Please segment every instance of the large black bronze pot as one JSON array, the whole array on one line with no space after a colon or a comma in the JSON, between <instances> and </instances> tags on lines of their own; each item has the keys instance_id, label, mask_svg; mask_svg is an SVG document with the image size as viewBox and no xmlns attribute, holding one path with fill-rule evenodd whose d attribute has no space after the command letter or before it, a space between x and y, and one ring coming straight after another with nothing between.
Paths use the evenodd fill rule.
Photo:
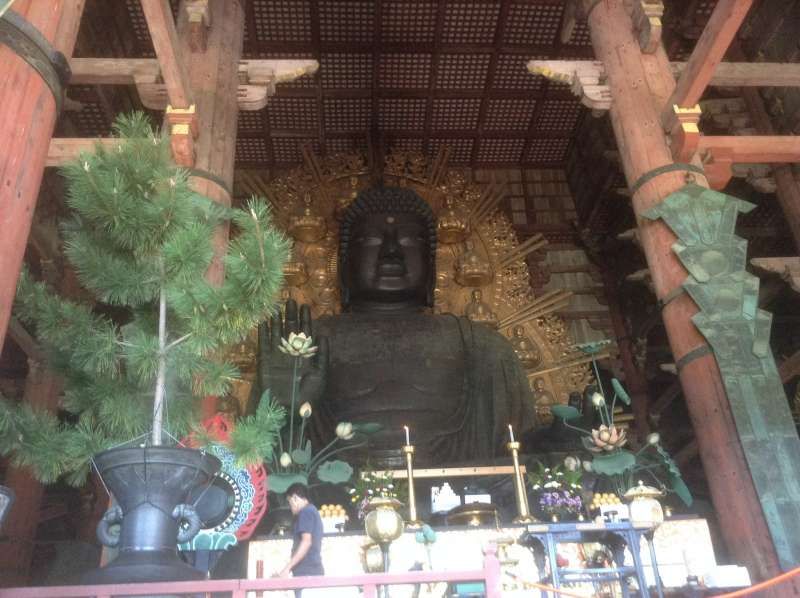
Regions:
<instances>
[{"instance_id":1,"label":"large black bronze pot","mask_svg":"<svg viewBox=\"0 0 800 598\"><path fill-rule=\"evenodd\" d=\"M201 521L188 499L194 489L207 486L222 464L214 455L193 449L165 447L114 448L95 456L95 463L104 482L115 499L116 505L108 510L97 527L98 537L102 543L119 551L118 557L104 567L89 572L81 579L84 584L95 584L193 580L203 578L204 574L185 563L178 557L176 543L190 540L200 529ZM119 534L112 533L115 524L119 524Z\"/></svg>"}]
</instances>

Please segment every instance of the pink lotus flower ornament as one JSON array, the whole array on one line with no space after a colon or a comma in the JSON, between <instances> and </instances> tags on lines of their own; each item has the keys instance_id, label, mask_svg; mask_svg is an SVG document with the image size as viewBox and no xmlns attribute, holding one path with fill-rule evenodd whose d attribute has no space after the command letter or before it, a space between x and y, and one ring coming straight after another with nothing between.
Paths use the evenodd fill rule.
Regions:
<instances>
[{"instance_id":1,"label":"pink lotus flower ornament","mask_svg":"<svg viewBox=\"0 0 800 598\"><path fill-rule=\"evenodd\" d=\"M593 446L587 447L591 451L599 453L606 451L612 451L623 446L627 443L627 438L624 430L619 430L614 426L601 425L598 429L591 431L591 442Z\"/></svg>"}]
</instances>

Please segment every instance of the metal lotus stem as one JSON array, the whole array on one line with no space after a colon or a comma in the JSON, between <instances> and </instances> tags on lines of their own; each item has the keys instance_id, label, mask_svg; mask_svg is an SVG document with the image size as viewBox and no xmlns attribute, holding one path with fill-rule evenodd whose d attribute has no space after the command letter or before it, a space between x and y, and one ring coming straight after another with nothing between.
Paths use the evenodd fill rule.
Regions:
<instances>
[{"instance_id":1,"label":"metal lotus stem","mask_svg":"<svg viewBox=\"0 0 800 598\"><path fill-rule=\"evenodd\" d=\"M516 441L506 443L507 448L511 451L513 461L515 490L518 513L517 517L513 519L513 523L520 524L532 523L536 521L530 514L528 508L528 498L519 463L518 453L520 448L520 443Z\"/></svg>"},{"instance_id":2,"label":"metal lotus stem","mask_svg":"<svg viewBox=\"0 0 800 598\"><path fill-rule=\"evenodd\" d=\"M413 472L413 455L415 449L413 445L407 444L402 447L402 451L406 458L408 485L409 520L406 524L406 528L413 529L418 529L422 527L422 521L418 520L417 516Z\"/></svg>"}]
</instances>

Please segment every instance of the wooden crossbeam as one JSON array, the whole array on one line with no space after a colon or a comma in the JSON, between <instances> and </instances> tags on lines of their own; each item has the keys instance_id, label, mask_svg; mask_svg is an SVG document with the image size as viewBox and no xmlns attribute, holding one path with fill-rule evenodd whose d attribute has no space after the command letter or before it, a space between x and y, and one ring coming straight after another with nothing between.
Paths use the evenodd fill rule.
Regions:
<instances>
[{"instance_id":1,"label":"wooden crossbeam","mask_svg":"<svg viewBox=\"0 0 800 598\"><path fill-rule=\"evenodd\" d=\"M800 87L800 63L750 62L721 62L714 70L707 86L738 87ZM575 76L591 79L596 85L605 81L606 75L601 62L590 60L533 60L528 62L528 72L544 76L549 79L565 83L572 84ZM686 71L688 62L674 61L669 63L673 74L677 79ZM585 86L586 81L580 82Z\"/></svg>"},{"instance_id":2,"label":"wooden crossbeam","mask_svg":"<svg viewBox=\"0 0 800 598\"><path fill-rule=\"evenodd\" d=\"M161 69L157 59L146 58L142 59L128 58L124 59L110 58L70 58L69 63L72 74L69 84L80 85L127 85L139 82L156 83L161 76Z\"/></svg>"},{"instance_id":3,"label":"wooden crossbeam","mask_svg":"<svg viewBox=\"0 0 800 598\"><path fill-rule=\"evenodd\" d=\"M37 342L27 331L21 323L16 318L12 316L9 322L8 331L9 336L13 339L26 355L29 358L43 364L46 362L46 355Z\"/></svg>"},{"instance_id":4,"label":"wooden crossbeam","mask_svg":"<svg viewBox=\"0 0 800 598\"><path fill-rule=\"evenodd\" d=\"M709 83L716 68L722 59L751 6L753 0L719 0L689 59L687 65L662 111L661 118L666 130L671 130L674 118L673 107L688 108L697 104Z\"/></svg>"},{"instance_id":5,"label":"wooden crossbeam","mask_svg":"<svg viewBox=\"0 0 800 598\"><path fill-rule=\"evenodd\" d=\"M168 85L164 82L161 68L157 59L126 59L74 58L69 61L72 72L71 84L101 85L105 84L124 85L136 85L142 103L148 108L155 110L164 110L167 104L172 102ZM238 67L239 83L237 94L239 110L259 110L265 106L269 97L275 93L275 85L315 73L320 65L316 60L300 59L268 59L266 60L241 60Z\"/></svg>"},{"instance_id":6,"label":"wooden crossbeam","mask_svg":"<svg viewBox=\"0 0 800 598\"><path fill-rule=\"evenodd\" d=\"M723 62L716 67L708 83L709 86L737 87L791 87L800 86L800 63L775 63ZM676 79L681 77L687 66L687 62L671 62L670 66Z\"/></svg>"},{"instance_id":7,"label":"wooden crossbeam","mask_svg":"<svg viewBox=\"0 0 800 598\"><path fill-rule=\"evenodd\" d=\"M103 144L112 147L116 146L120 141L116 138L53 138L51 141L46 162L46 167L57 167L62 165L77 157L83 152L89 152L93 151L97 143Z\"/></svg>"},{"instance_id":8,"label":"wooden crossbeam","mask_svg":"<svg viewBox=\"0 0 800 598\"><path fill-rule=\"evenodd\" d=\"M188 109L192 105L188 74L184 63L181 58L177 33L172 15L171 8L168 0L141 0L141 4L156 53L166 87L170 105L174 108L183 109Z\"/></svg>"},{"instance_id":9,"label":"wooden crossbeam","mask_svg":"<svg viewBox=\"0 0 800 598\"><path fill-rule=\"evenodd\" d=\"M730 153L730 159L736 163L785 163L800 162L800 136L786 136L753 135L749 136L700 136L698 143L698 150L701 155L705 152L725 151Z\"/></svg>"}]
</instances>

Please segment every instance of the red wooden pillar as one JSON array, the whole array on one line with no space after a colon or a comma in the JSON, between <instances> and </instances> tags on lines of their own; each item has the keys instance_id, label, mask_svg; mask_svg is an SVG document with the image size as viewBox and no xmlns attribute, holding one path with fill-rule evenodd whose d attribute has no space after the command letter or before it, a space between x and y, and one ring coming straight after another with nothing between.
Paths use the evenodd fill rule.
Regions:
<instances>
[{"instance_id":1,"label":"red wooden pillar","mask_svg":"<svg viewBox=\"0 0 800 598\"><path fill-rule=\"evenodd\" d=\"M0 45L0 144L0 265L0 348L5 339L17 282L27 242L50 142L57 117L54 95L39 73L7 46ZM85 0L16 0L11 9L25 19L62 53L71 57Z\"/></svg>"},{"instance_id":2,"label":"red wooden pillar","mask_svg":"<svg viewBox=\"0 0 800 598\"><path fill-rule=\"evenodd\" d=\"M177 25L181 56L186 66L198 123L198 136L194 143L194 175L190 180L196 191L225 206L231 206L238 117L238 68L243 46L244 12L240 0L209 0L207 22L211 24L205 36L205 44L198 42L198 27L204 27L203 23L190 22L187 8L191 3L182 3ZM221 284L224 276L223 260L228 240L228 228L217 229L214 240L215 258L207 274L207 279L214 284ZM208 397L203 406L203 414L206 418L216 412L216 397Z\"/></svg>"},{"instance_id":3,"label":"red wooden pillar","mask_svg":"<svg viewBox=\"0 0 800 598\"><path fill-rule=\"evenodd\" d=\"M16 495L16 499L4 524L3 533L6 537L0 544L0 585L10 586L25 585L28 581L29 568L33 554L33 548L39 517L43 487L25 468L10 467L6 475L4 484L13 489ZM52 410L56 407L61 388L61 380L51 371L36 361L29 359L29 369L23 399L36 409Z\"/></svg>"},{"instance_id":4,"label":"red wooden pillar","mask_svg":"<svg viewBox=\"0 0 800 598\"><path fill-rule=\"evenodd\" d=\"M778 560L741 446L719 370L712 354L688 361L679 371L680 379L696 435L712 498L728 548L736 560L747 565L754 579L763 579L780 573ZM627 181L630 187L646 173L673 162L652 96L674 85L671 73L662 61L644 60L623 0L603 0L586 4L590 7L588 19L595 54L604 64L613 99L610 114ZM669 172L651 179L638 189L632 199L642 245L659 299L669 299L688 275L670 248L676 238L662 221L647 221L640 215L685 184L685 172ZM707 344L690 319L698 310L687 294L678 294L677 298L667 301L662 313L671 348L677 363L691 352ZM663 83L657 91L650 92L655 83Z\"/></svg>"}]
</instances>

